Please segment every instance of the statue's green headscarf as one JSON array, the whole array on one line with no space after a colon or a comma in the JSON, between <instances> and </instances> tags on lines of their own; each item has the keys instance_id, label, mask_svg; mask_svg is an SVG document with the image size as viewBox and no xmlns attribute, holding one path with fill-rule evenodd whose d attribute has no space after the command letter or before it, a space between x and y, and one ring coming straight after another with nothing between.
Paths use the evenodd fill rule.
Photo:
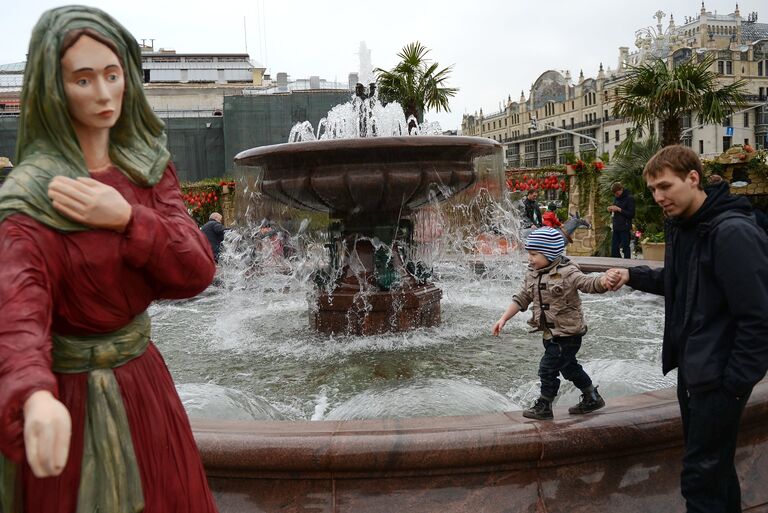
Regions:
<instances>
[{"instance_id":1,"label":"statue's green headscarf","mask_svg":"<svg viewBox=\"0 0 768 513\"><path fill-rule=\"evenodd\" d=\"M47 195L48 184L53 177L61 175L73 178L90 176L71 122L64 90L60 63L62 42L70 31L88 28L114 43L124 68L125 90L120 118L110 132L109 154L112 162L134 182L143 186L151 186L160 181L169 159L163 122L155 116L143 93L140 49L135 39L121 24L99 9L81 6L67 6L50 10L44 13L33 30L28 53L21 99L21 108L16 157L18 164L0 190L0 221L14 213L23 213L58 231L80 231L88 228L61 215L53 207Z\"/></svg>"}]
</instances>

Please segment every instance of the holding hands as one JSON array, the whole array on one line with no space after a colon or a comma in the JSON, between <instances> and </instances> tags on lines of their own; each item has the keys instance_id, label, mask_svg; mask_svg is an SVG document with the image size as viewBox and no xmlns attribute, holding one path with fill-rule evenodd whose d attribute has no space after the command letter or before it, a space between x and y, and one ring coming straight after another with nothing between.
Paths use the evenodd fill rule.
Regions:
<instances>
[{"instance_id":1,"label":"holding hands","mask_svg":"<svg viewBox=\"0 0 768 513\"><path fill-rule=\"evenodd\" d=\"M131 219L132 207L116 189L91 178L80 177L75 180L64 176L56 176L51 180L48 190L48 195L57 211L70 219L90 227L123 232Z\"/></svg>"},{"instance_id":2,"label":"holding hands","mask_svg":"<svg viewBox=\"0 0 768 513\"><path fill-rule=\"evenodd\" d=\"M612 268L605 272L601 281L604 287L612 291L616 291L618 290L629 281L629 273L628 269Z\"/></svg>"}]
</instances>

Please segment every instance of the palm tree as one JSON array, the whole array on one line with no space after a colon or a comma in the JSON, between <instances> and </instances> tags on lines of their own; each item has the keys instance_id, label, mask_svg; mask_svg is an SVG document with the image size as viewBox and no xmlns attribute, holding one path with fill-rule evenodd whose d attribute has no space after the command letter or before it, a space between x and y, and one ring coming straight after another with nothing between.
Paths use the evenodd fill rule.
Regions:
<instances>
[{"instance_id":1,"label":"palm tree","mask_svg":"<svg viewBox=\"0 0 768 513\"><path fill-rule=\"evenodd\" d=\"M707 57L696 63L693 59L670 68L664 60L657 59L638 66L630 66L630 70L617 91L618 97L612 111L616 117L631 119L634 123L634 128L620 149L622 153L630 151L635 132L644 126L650 128L658 118L661 122L661 139L662 147L681 143L681 117L695 111L698 115L699 123L720 123L728 117L731 112L742 105L745 82L741 80L722 86L718 83L717 74L709 70L714 61L714 57Z\"/></svg>"},{"instance_id":2,"label":"palm tree","mask_svg":"<svg viewBox=\"0 0 768 513\"><path fill-rule=\"evenodd\" d=\"M445 86L453 66L440 69L438 63L431 63L426 57L430 50L417 41L405 46L398 55L402 61L389 71L377 67L376 71L379 95L383 102L389 102L396 101L402 105L406 117L413 115L419 122L423 121L424 111L432 109L438 112L442 110L449 112L449 99L455 95L458 89Z\"/></svg>"}]
</instances>

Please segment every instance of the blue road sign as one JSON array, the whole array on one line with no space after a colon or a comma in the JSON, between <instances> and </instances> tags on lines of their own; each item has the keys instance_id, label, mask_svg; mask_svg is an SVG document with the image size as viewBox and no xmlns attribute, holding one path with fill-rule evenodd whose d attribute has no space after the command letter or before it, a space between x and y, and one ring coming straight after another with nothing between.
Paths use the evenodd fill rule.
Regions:
<instances>
[{"instance_id":1,"label":"blue road sign","mask_svg":"<svg viewBox=\"0 0 768 513\"><path fill-rule=\"evenodd\" d=\"M732 137L734 132L734 130L732 126L727 126L729 127L725 127L725 136L730 137Z\"/></svg>"}]
</instances>

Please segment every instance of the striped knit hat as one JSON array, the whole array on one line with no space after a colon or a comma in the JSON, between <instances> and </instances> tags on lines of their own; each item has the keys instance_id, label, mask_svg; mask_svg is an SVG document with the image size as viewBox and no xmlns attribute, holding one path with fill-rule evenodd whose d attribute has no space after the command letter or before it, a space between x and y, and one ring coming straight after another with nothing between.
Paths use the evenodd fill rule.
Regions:
<instances>
[{"instance_id":1,"label":"striped knit hat","mask_svg":"<svg viewBox=\"0 0 768 513\"><path fill-rule=\"evenodd\" d=\"M565 240L559 231L549 227L542 227L531 232L525 242L525 249L531 251L537 251L545 255L549 261L553 261L563 254L565 246Z\"/></svg>"}]
</instances>

